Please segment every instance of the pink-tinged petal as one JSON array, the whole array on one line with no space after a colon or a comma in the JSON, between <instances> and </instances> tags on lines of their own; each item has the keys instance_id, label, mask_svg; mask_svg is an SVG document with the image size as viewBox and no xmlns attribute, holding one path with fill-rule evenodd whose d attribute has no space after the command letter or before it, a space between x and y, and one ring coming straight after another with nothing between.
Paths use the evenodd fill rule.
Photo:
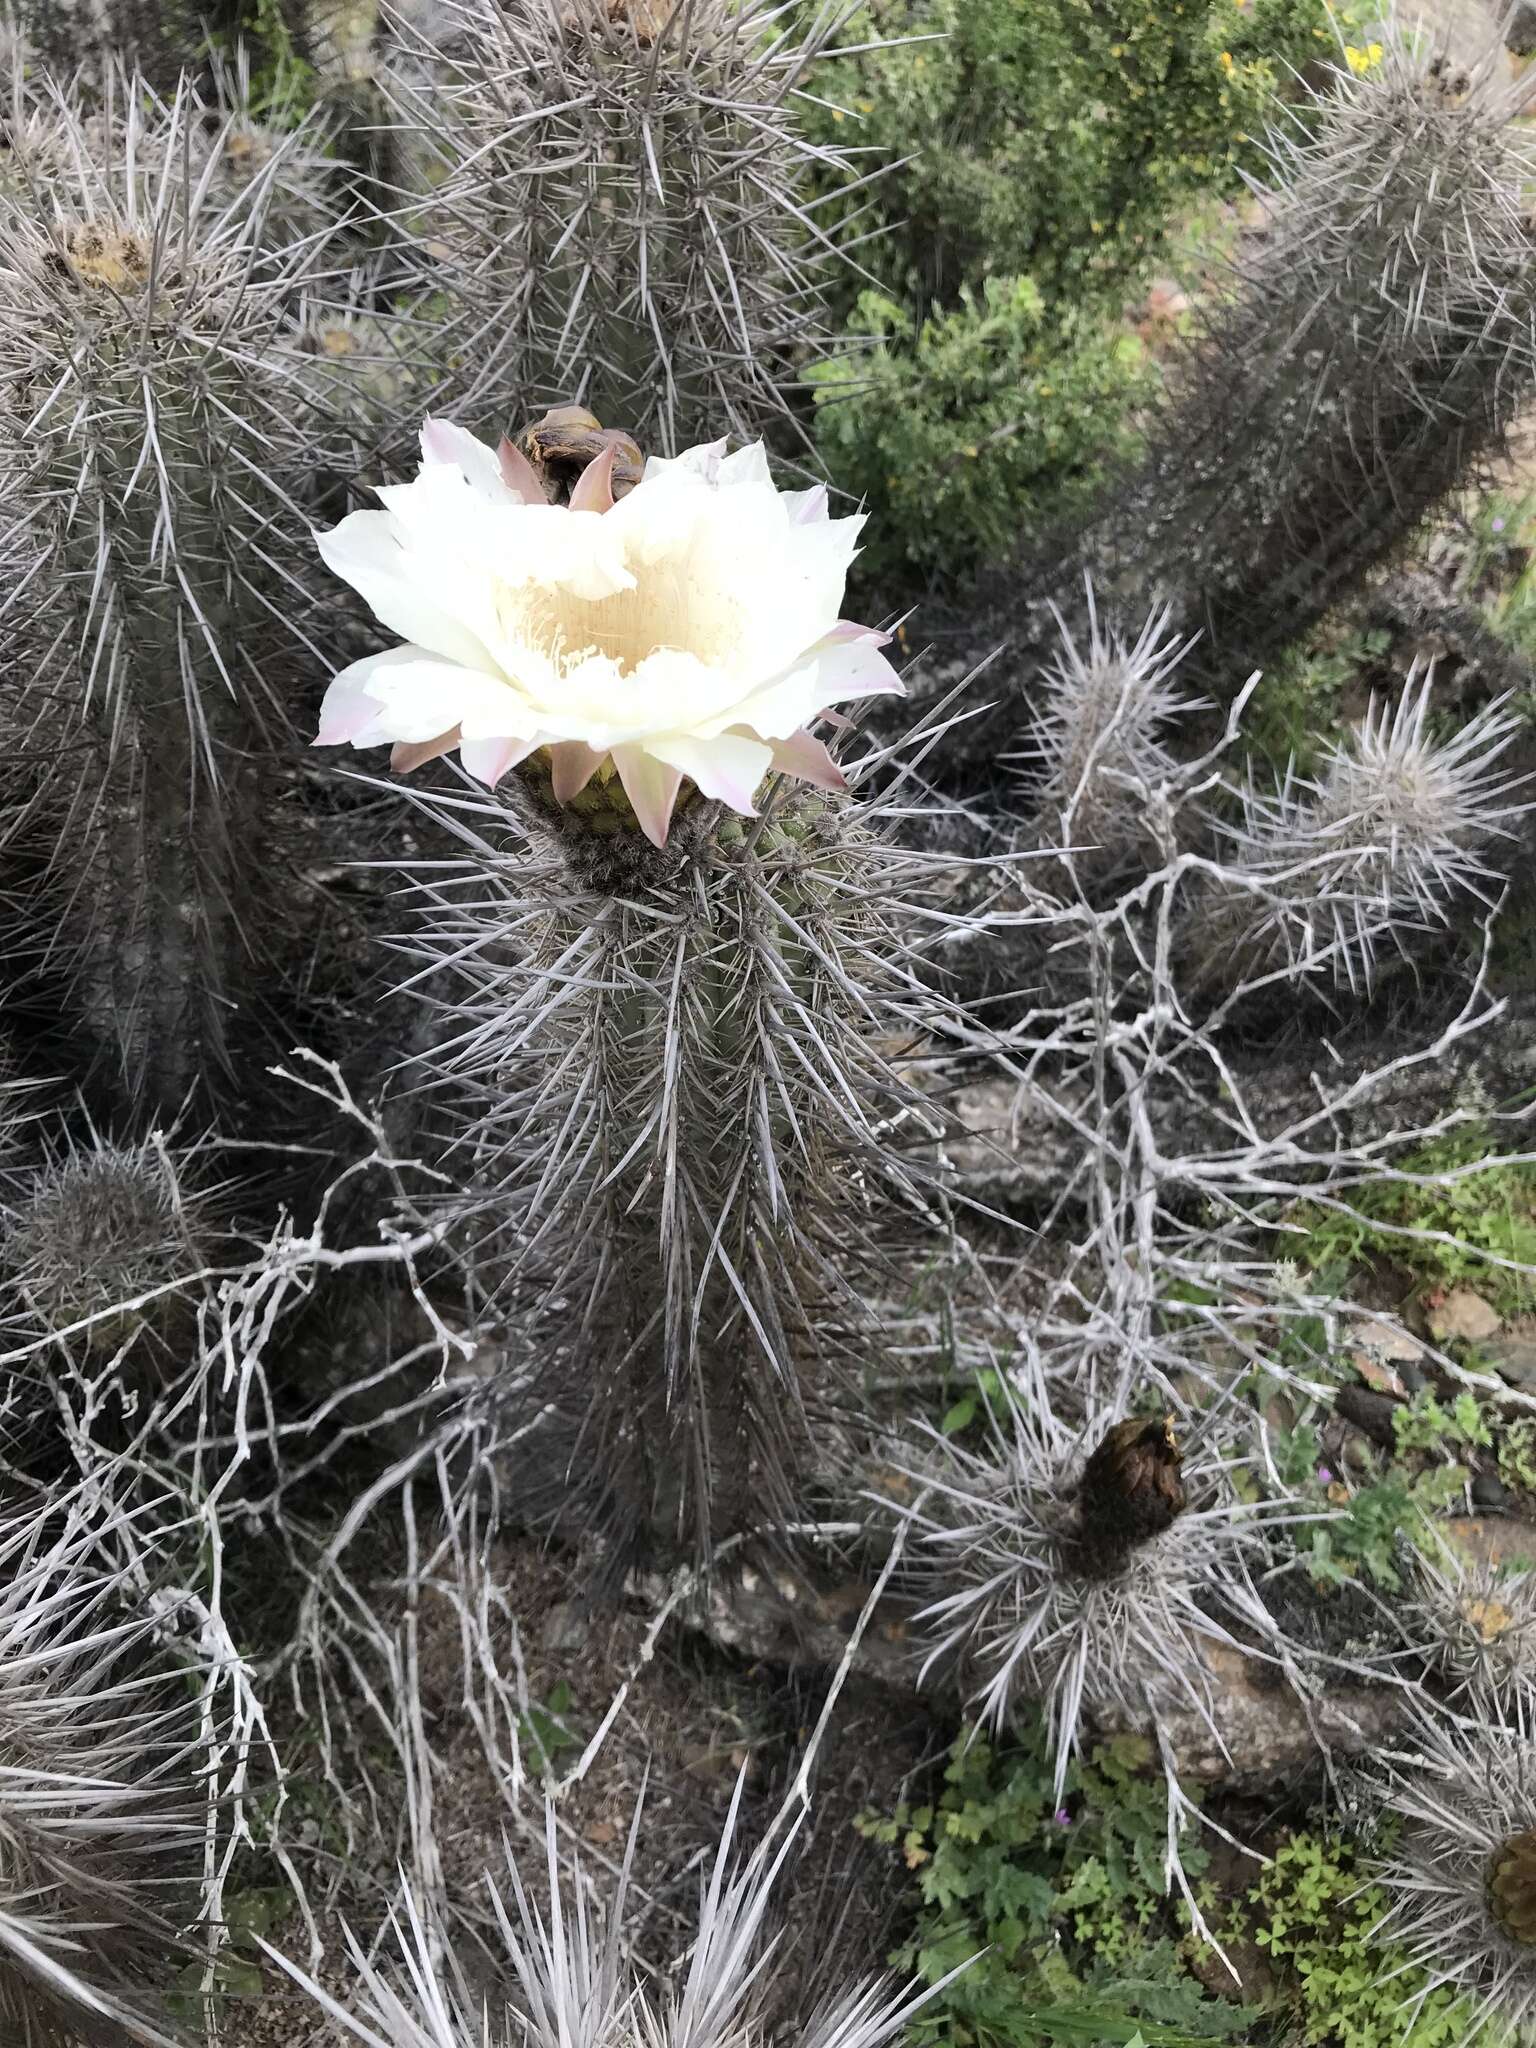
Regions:
<instances>
[{"instance_id":1,"label":"pink-tinged petal","mask_svg":"<svg viewBox=\"0 0 1536 2048\"><path fill-rule=\"evenodd\" d=\"M822 742L803 730L773 744L772 765L775 770L828 791L841 791L847 788L846 778Z\"/></svg>"},{"instance_id":2,"label":"pink-tinged petal","mask_svg":"<svg viewBox=\"0 0 1536 2048\"><path fill-rule=\"evenodd\" d=\"M434 739L422 742L399 742L391 749L390 768L396 772L407 773L453 750L460 742L460 727L455 727Z\"/></svg>"},{"instance_id":3,"label":"pink-tinged petal","mask_svg":"<svg viewBox=\"0 0 1536 2048\"><path fill-rule=\"evenodd\" d=\"M795 526L824 523L829 517L829 493L824 483L801 492L783 492L781 497L789 513L790 523Z\"/></svg>"},{"instance_id":4,"label":"pink-tinged petal","mask_svg":"<svg viewBox=\"0 0 1536 2048\"><path fill-rule=\"evenodd\" d=\"M456 469L478 496L489 503L503 505L515 502L500 471L496 452L465 429L446 419L431 418L424 422L420 434L423 470L446 467Z\"/></svg>"},{"instance_id":5,"label":"pink-tinged petal","mask_svg":"<svg viewBox=\"0 0 1536 2048\"><path fill-rule=\"evenodd\" d=\"M839 620L820 644L840 644L858 642L868 642L878 647L889 644L894 635L878 629L847 620Z\"/></svg>"},{"instance_id":6,"label":"pink-tinged petal","mask_svg":"<svg viewBox=\"0 0 1536 2048\"><path fill-rule=\"evenodd\" d=\"M586 465L572 490L569 503L571 510L604 513L612 509L615 501L612 486L612 478L618 451L617 444L610 443L599 455Z\"/></svg>"},{"instance_id":7,"label":"pink-tinged petal","mask_svg":"<svg viewBox=\"0 0 1536 2048\"><path fill-rule=\"evenodd\" d=\"M877 637L872 639L846 641L817 651L816 664L825 705L865 696L905 694L905 685L895 668L878 650L884 639Z\"/></svg>"},{"instance_id":8,"label":"pink-tinged petal","mask_svg":"<svg viewBox=\"0 0 1536 2048\"><path fill-rule=\"evenodd\" d=\"M324 746L354 744L378 720L380 705L362 689L348 682L343 675L337 677L328 688L321 708L319 726L313 745Z\"/></svg>"},{"instance_id":9,"label":"pink-tinged petal","mask_svg":"<svg viewBox=\"0 0 1536 2048\"><path fill-rule=\"evenodd\" d=\"M526 505L546 505L549 501L536 473L528 459L506 436L499 442L498 455L499 469L503 481Z\"/></svg>"},{"instance_id":10,"label":"pink-tinged petal","mask_svg":"<svg viewBox=\"0 0 1536 2048\"><path fill-rule=\"evenodd\" d=\"M576 740L551 744L553 792L557 802L563 805L572 800L589 782L605 758L605 753Z\"/></svg>"},{"instance_id":11,"label":"pink-tinged petal","mask_svg":"<svg viewBox=\"0 0 1536 2048\"><path fill-rule=\"evenodd\" d=\"M537 743L507 738L490 739L465 739L460 742L460 758L467 772L494 790L507 772L534 751Z\"/></svg>"},{"instance_id":12,"label":"pink-tinged petal","mask_svg":"<svg viewBox=\"0 0 1536 2048\"><path fill-rule=\"evenodd\" d=\"M711 739L672 735L646 741L646 753L685 774L705 796L725 802L742 815L756 815L753 797L772 765L772 748L754 737L740 733L724 733Z\"/></svg>"},{"instance_id":13,"label":"pink-tinged petal","mask_svg":"<svg viewBox=\"0 0 1536 2048\"><path fill-rule=\"evenodd\" d=\"M653 758L635 744L613 748L613 761L623 788L645 835L658 847L665 846L672 814L682 779L682 771Z\"/></svg>"},{"instance_id":14,"label":"pink-tinged petal","mask_svg":"<svg viewBox=\"0 0 1536 2048\"><path fill-rule=\"evenodd\" d=\"M834 730L840 732L851 732L855 730L854 721L831 709L823 709L819 715L822 720Z\"/></svg>"},{"instance_id":15,"label":"pink-tinged petal","mask_svg":"<svg viewBox=\"0 0 1536 2048\"><path fill-rule=\"evenodd\" d=\"M388 700L400 678L432 671L437 665L419 646L405 645L360 658L336 674L328 688L321 708L319 729L314 744L366 747L385 743L405 736L398 731ZM445 680L454 681L460 672L453 669Z\"/></svg>"}]
</instances>

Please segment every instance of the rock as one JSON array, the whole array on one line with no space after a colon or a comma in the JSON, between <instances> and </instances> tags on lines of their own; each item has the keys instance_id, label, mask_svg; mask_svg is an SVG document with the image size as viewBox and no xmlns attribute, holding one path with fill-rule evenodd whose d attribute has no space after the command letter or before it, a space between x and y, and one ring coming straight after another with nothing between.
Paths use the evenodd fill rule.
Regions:
<instances>
[{"instance_id":1,"label":"rock","mask_svg":"<svg viewBox=\"0 0 1536 2048\"><path fill-rule=\"evenodd\" d=\"M1427 1383L1420 1363L1424 1356L1424 1347L1405 1330L1372 1318L1357 1325L1352 1332L1351 1362L1366 1384L1381 1394L1402 1397L1417 1390Z\"/></svg>"},{"instance_id":2,"label":"rock","mask_svg":"<svg viewBox=\"0 0 1536 2048\"><path fill-rule=\"evenodd\" d=\"M1303 1701L1261 1666L1223 1643L1209 1642L1205 1656L1213 1681L1212 1715L1221 1741L1191 1705L1163 1703L1158 1725L1171 1746L1182 1780L1254 1787L1317 1767L1320 1746L1336 1754L1357 1754L1383 1746L1404 1717L1405 1701L1393 1688L1350 1687L1330 1680L1317 1696Z\"/></svg>"},{"instance_id":3,"label":"rock","mask_svg":"<svg viewBox=\"0 0 1536 2048\"><path fill-rule=\"evenodd\" d=\"M1475 1563L1525 1570L1536 1569L1536 1529L1517 1520L1503 1519L1489 1522L1477 1517L1457 1516L1436 1523L1437 1532Z\"/></svg>"},{"instance_id":4,"label":"rock","mask_svg":"<svg viewBox=\"0 0 1536 2048\"><path fill-rule=\"evenodd\" d=\"M1396 1399L1404 1397L1407 1390L1403 1379L1397 1371L1363 1353L1352 1354L1352 1363L1366 1385L1381 1395Z\"/></svg>"},{"instance_id":5,"label":"rock","mask_svg":"<svg viewBox=\"0 0 1536 2048\"><path fill-rule=\"evenodd\" d=\"M1470 1492L1474 1505L1485 1510L1498 1510L1509 1506L1510 1494L1502 1481L1493 1475L1481 1475L1472 1480Z\"/></svg>"},{"instance_id":6,"label":"rock","mask_svg":"<svg viewBox=\"0 0 1536 2048\"><path fill-rule=\"evenodd\" d=\"M1429 1306L1428 1320L1431 1333L1438 1342L1458 1339L1469 1342L1483 1344L1503 1327L1503 1318L1483 1297L1470 1288L1460 1287L1450 1290Z\"/></svg>"},{"instance_id":7,"label":"rock","mask_svg":"<svg viewBox=\"0 0 1536 2048\"><path fill-rule=\"evenodd\" d=\"M581 1650L589 1639L589 1625L587 1619L573 1603L561 1602L552 1607L546 1617L542 1633L543 1647L548 1651L557 1653Z\"/></svg>"},{"instance_id":8,"label":"rock","mask_svg":"<svg viewBox=\"0 0 1536 2048\"><path fill-rule=\"evenodd\" d=\"M1482 1348L1501 1376L1511 1385L1524 1391L1536 1392L1536 1338L1505 1334L1485 1343Z\"/></svg>"},{"instance_id":9,"label":"rock","mask_svg":"<svg viewBox=\"0 0 1536 2048\"><path fill-rule=\"evenodd\" d=\"M962 1131L946 1141L945 1156L961 1190L976 1203L1012 1214L1030 1211L1051 1200L1081 1161L1082 1146L1064 1122L1037 1111L1032 1117L1020 1086L1009 1080L987 1080L955 1092L951 1110Z\"/></svg>"},{"instance_id":10,"label":"rock","mask_svg":"<svg viewBox=\"0 0 1536 2048\"><path fill-rule=\"evenodd\" d=\"M1331 1673L1315 1697L1300 1698L1270 1667L1213 1638L1204 1645L1210 1678L1208 1719L1192 1701L1161 1701L1156 1725L1122 1728L1098 1723L1098 1735L1162 1733L1183 1782L1259 1789L1317 1766L1320 1743L1339 1756L1377 1749L1387 1743L1404 1709L1396 1688L1341 1685ZM855 1579L817 1588L775 1566L747 1568L733 1579L716 1578L704 1598L679 1611L680 1624L751 1660L787 1666L837 1668L871 1588ZM853 1671L885 1683L900 1697L930 1701L938 1709L957 1712L960 1698L952 1682L936 1676L921 1690L916 1682L920 1661L910 1637L911 1603L889 1595L877 1610L854 1658ZM668 1582L658 1577L632 1580L629 1591L656 1606L668 1596Z\"/></svg>"}]
</instances>

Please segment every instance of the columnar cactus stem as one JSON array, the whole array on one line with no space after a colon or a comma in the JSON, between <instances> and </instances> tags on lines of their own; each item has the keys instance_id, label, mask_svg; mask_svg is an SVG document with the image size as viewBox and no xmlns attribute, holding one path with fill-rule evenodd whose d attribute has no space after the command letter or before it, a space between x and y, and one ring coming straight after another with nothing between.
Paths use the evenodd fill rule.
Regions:
<instances>
[{"instance_id":1,"label":"columnar cactus stem","mask_svg":"<svg viewBox=\"0 0 1536 2048\"><path fill-rule=\"evenodd\" d=\"M793 96L836 25L832 9L814 18L797 44L785 32L780 11L751 0L514 0L447 0L448 76L426 96L400 89L401 124L416 149L435 138L442 160L420 222L427 289L449 289L456 304L444 353L451 366L442 404L485 424L570 398L627 422L646 444L668 455L714 431L750 438L787 417L785 391L833 341L820 309L824 273L837 259L833 233L819 225L807 177L814 163L822 180L837 161L796 133Z\"/></svg>"},{"instance_id":2,"label":"columnar cactus stem","mask_svg":"<svg viewBox=\"0 0 1536 2048\"><path fill-rule=\"evenodd\" d=\"M13 431L10 489L50 601L32 622L33 658L22 682L39 773L51 784L54 966L68 965L101 1085L124 1107L173 1113L190 1094L218 1092L262 937L248 910L263 868L258 794L286 734L303 587L286 559L306 444L298 383L284 373L284 299L313 244L285 268L257 258L261 198L283 167L274 155L254 190L222 212L210 201L217 157L192 147L190 103L159 109L136 81L120 81L104 114L86 116L60 94L50 101L67 170L2 205L5 254L0 270L0 385Z\"/></svg>"},{"instance_id":3,"label":"columnar cactus stem","mask_svg":"<svg viewBox=\"0 0 1536 2048\"><path fill-rule=\"evenodd\" d=\"M865 1337L856 1275L878 1258L882 1204L922 1210L924 1173L909 1154L935 1131L933 1112L878 1039L911 1023L923 1002L910 931L926 862L897 851L844 794L844 773L806 723L836 703L901 689L874 632L836 617L859 521L830 519L824 492L778 492L760 446L726 456L720 443L641 467L634 442L565 407L496 451L442 420L423 427L421 474L319 540L327 562L413 643L360 659L331 684L318 736L323 744L394 742L393 765L409 770L454 749L471 775L517 789L533 855L500 851L513 820L500 802L455 799L441 814L467 848L457 872L439 862L425 876L424 948L462 988L439 1067L459 1107L469 1209L494 1247L500 1294L550 1368L551 1405L585 1420L557 1492L580 1494L620 1537L709 1552L718 1537L783 1515L812 1444L811 1413L839 1398Z\"/></svg>"}]
</instances>

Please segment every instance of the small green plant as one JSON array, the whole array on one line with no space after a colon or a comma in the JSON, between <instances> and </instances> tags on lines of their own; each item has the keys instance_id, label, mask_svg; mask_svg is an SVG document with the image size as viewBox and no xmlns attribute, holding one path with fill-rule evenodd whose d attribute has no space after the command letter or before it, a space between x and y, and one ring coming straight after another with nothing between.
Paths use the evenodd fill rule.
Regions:
<instances>
[{"instance_id":1,"label":"small green plant","mask_svg":"<svg viewBox=\"0 0 1536 2048\"><path fill-rule=\"evenodd\" d=\"M968 1967L914 2022L913 2039L954 2048L1035 2048L1060 2041L1143 2042L1145 2048L1173 2048L1176 2043L1243 2040L1256 2013L1212 1999L1181 1964L1176 1918L1166 1895L1167 1790L1160 1774L1147 1774L1153 1751L1145 1737L1119 1737L1071 1768L1063 1804L1054 1797L1051 1747L1038 1726L1018 1747L1000 1752L978 1738L956 1744L937 1800L859 1822L866 1837L899 1848L922 1901L913 1935L892 1959L894 1967L932 1985L967 1961ZM1197 1877L1209 1860L1198 1840L1187 1839L1181 1849L1185 1870Z\"/></svg>"},{"instance_id":2,"label":"small green plant","mask_svg":"<svg viewBox=\"0 0 1536 2048\"><path fill-rule=\"evenodd\" d=\"M1521 1416L1508 1421L1500 1428L1497 1440L1497 1463L1498 1475L1505 1485L1516 1490L1536 1494L1536 1418Z\"/></svg>"},{"instance_id":3,"label":"small green plant","mask_svg":"<svg viewBox=\"0 0 1536 2048\"><path fill-rule=\"evenodd\" d=\"M1325 1522L1297 1522L1293 1539L1315 1586L1340 1586L1359 1579L1395 1592L1402 1590L1401 1539L1414 1533L1427 1517L1443 1512L1460 1494L1467 1480L1466 1468L1455 1463L1412 1474L1395 1467L1362 1485L1347 1485L1323 1459L1318 1433L1311 1425L1301 1424L1276 1441L1276 1462L1281 1481L1303 1500L1330 1504L1338 1511Z\"/></svg>"},{"instance_id":4,"label":"small green plant","mask_svg":"<svg viewBox=\"0 0 1536 2048\"><path fill-rule=\"evenodd\" d=\"M1305 774L1319 765L1325 740L1336 733L1344 717L1346 697L1360 695L1381 658L1391 650L1391 635L1387 630L1331 619L1311 640L1282 654L1258 685L1243 729L1248 752L1282 769L1291 761Z\"/></svg>"},{"instance_id":5,"label":"small green plant","mask_svg":"<svg viewBox=\"0 0 1536 2048\"><path fill-rule=\"evenodd\" d=\"M532 1771L541 1776L547 1774L562 1753L580 1746L581 1738L573 1730L567 1718L572 1706L572 1693L568 1683L562 1679L553 1687L545 1704L532 1704L517 1722L517 1736L522 1755Z\"/></svg>"},{"instance_id":6,"label":"small green plant","mask_svg":"<svg viewBox=\"0 0 1536 2048\"><path fill-rule=\"evenodd\" d=\"M1304 1204L1288 1220L1305 1235L1287 1231L1284 1250L1314 1272L1334 1262L1348 1268L1379 1257L1407 1269L1428 1289L1472 1282L1502 1316L1518 1314L1536 1303L1536 1279L1489 1259L1536 1268L1536 1166L1499 1159L1486 1126L1471 1121L1447 1132L1401 1162L1401 1171L1416 1179L1383 1179L1354 1189L1345 1205L1323 1209Z\"/></svg>"},{"instance_id":7,"label":"small green plant","mask_svg":"<svg viewBox=\"0 0 1536 2048\"><path fill-rule=\"evenodd\" d=\"M1444 1989L1431 1990L1425 1972L1410 1968L1401 1948L1373 1941L1373 1931L1388 1907L1382 1893L1363 1881L1354 1844L1299 1832L1280 1847L1228 1931L1255 1941L1275 1967L1284 1999L1294 2010L1302 2042L1328 2048L1452 2048L1466 2038L1468 2017L1464 2002Z\"/></svg>"},{"instance_id":8,"label":"small green plant","mask_svg":"<svg viewBox=\"0 0 1536 2048\"><path fill-rule=\"evenodd\" d=\"M1447 1410L1432 1389L1425 1389L1416 1394L1410 1403L1394 1410L1392 1420L1398 1453L1416 1451L1433 1454L1451 1450L1489 1448L1493 1442L1491 1427L1475 1395L1466 1389L1458 1393Z\"/></svg>"},{"instance_id":9,"label":"small green plant","mask_svg":"<svg viewBox=\"0 0 1536 2048\"><path fill-rule=\"evenodd\" d=\"M251 1888L226 1897L224 1913L225 1946L208 1962L191 1962L178 1973L169 2003L174 2017L194 2023L202 2019L209 2001L220 2013L228 2000L258 1996L272 1987L263 1971L259 1943L278 1931L294 1912L291 1893L277 1887Z\"/></svg>"}]
</instances>

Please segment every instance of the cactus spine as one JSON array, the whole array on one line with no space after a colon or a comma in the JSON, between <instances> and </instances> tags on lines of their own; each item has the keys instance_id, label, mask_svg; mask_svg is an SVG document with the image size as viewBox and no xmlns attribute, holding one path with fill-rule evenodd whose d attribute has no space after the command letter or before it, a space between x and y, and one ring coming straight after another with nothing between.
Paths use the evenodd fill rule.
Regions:
<instances>
[{"instance_id":1,"label":"cactus spine","mask_svg":"<svg viewBox=\"0 0 1536 2048\"><path fill-rule=\"evenodd\" d=\"M258 797L288 726L300 585L289 561L303 434L281 351L288 272L259 264L254 243L263 183L220 212L208 201L218 156L192 150L190 102L158 107L138 81L118 79L105 113L87 118L60 93L48 109L64 139L68 173L3 204L6 254L0 269L0 374L11 431L9 492L47 598L26 629L33 647L19 686L40 786L33 808L51 821L50 966L67 966L103 1093L130 1110L174 1112L189 1096L217 1091L260 937L249 915L264 852ZM265 183L281 173L281 156L267 163Z\"/></svg>"},{"instance_id":2,"label":"cactus spine","mask_svg":"<svg viewBox=\"0 0 1536 2048\"><path fill-rule=\"evenodd\" d=\"M817 228L805 180L814 155L824 178L829 157L796 135L792 99L834 22L817 16L798 44L787 39L778 11L755 0L567 0L517 0L510 6L453 0L443 9L452 31L446 86L419 100L401 87L405 134L443 135L441 183L421 217L428 291L450 290L456 303L447 338L450 384L440 409L497 426L569 399L626 424L646 446L668 454L728 431L749 440L786 415L784 394L807 357L832 345L820 311L822 273L835 256L831 236Z\"/></svg>"},{"instance_id":3,"label":"cactus spine","mask_svg":"<svg viewBox=\"0 0 1536 2048\"><path fill-rule=\"evenodd\" d=\"M922 867L842 800L781 794L756 822L727 816L697 797L663 852L643 841L611 782L574 799L557 825L535 808L536 857L498 851L489 831L508 822L488 806L478 829L461 804L451 816L469 849L457 878L429 882L431 948L463 978L441 1074L464 1110L460 1140L481 1226L502 1233L501 1299L521 1313L568 1415L578 1355L577 1445L561 1479L621 1545L708 1550L716 1539L787 1511L812 1450L812 1415L835 1412L868 1338L856 1275L879 1270L881 1200L921 1207L922 1170L903 1154L932 1130L935 1115L891 1065L877 1034L900 1031L913 968L896 924Z\"/></svg>"},{"instance_id":4,"label":"cactus spine","mask_svg":"<svg viewBox=\"0 0 1536 2048\"><path fill-rule=\"evenodd\" d=\"M1033 544L980 594L1016 651L1009 659L1022 694L1055 650L1057 608L1087 634L1082 587L1089 572L1107 628L1123 633L1164 606L1174 635L1199 636L1186 677L1222 699L1296 640L1412 536L1428 513L1502 446L1536 376L1536 254L1528 215L1533 151L1496 47L1470 75L1420 51L1406 28L1386 26L1381 59L1361 75L1342 69L1271 137L1262 223L1239 253L1226 289L1210 294L1167 374L1167 395L1139 465L1095 505L1082 528ZM1018 697L958 734L944 772L974 784L1020 721Z\"/></svg>"}]
</instances>

